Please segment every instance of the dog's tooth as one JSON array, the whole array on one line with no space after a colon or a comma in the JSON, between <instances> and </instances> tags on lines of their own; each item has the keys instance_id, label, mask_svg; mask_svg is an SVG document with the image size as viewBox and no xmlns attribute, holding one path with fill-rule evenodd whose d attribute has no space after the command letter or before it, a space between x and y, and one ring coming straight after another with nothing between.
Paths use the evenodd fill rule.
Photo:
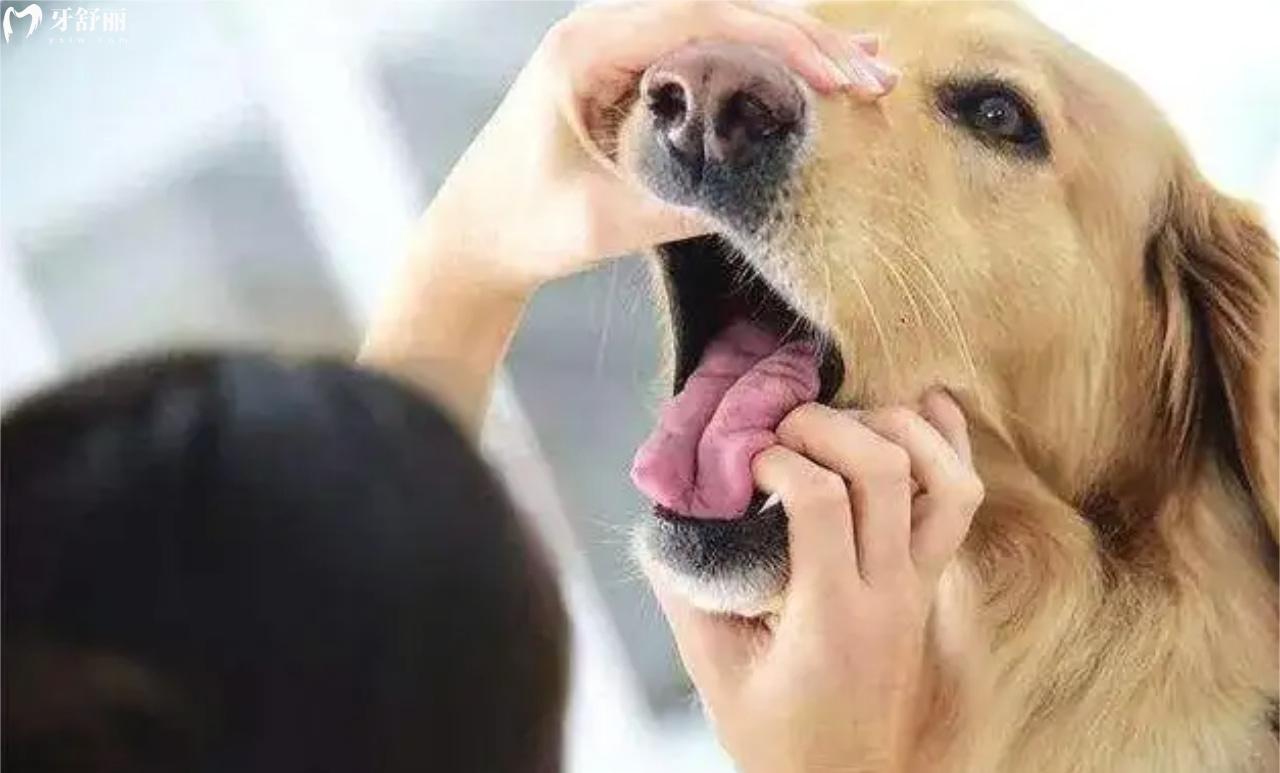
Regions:
<instances>
[{"instance_id":1,"label":"dog's tooth","mask_svg":"<svg viewBox=\"0 0 1280 773\"><path fill-rule=\"evenodd\" d=\"M760 512L763 512L776 505L781 505L781 498L777 493L773 493L768 497L760 508Z\"/></svg>"}]
</instances>

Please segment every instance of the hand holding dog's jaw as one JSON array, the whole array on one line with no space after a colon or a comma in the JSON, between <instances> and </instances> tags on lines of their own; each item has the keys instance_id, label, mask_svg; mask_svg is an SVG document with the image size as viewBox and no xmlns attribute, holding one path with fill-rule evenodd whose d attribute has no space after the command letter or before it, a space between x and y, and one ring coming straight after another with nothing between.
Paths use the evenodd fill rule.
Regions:
<instances>
[{"instance_id":1,"label":"hand holding dog's jaw","mask_svg":"<svg viewBox=\"0 0 1280 773\"><path fill-rule=\"evenodd\" d=\"M685 663L728 750L746 771L831 769L905 770L920 693L926 624L943 571L955 555L983 492L973 468L964 418L953 401L942 392L926 395L918 412L901 407L854 414L808 403L792 412L777 429L779 443L758 454L751 466L757 486L780 497L789 519L791 572L781 607L765 621L709 614L694 607L662 576L651 576ZM911 480L919 482L920 493L913 496Z\"/></svg>"}]
</instances>

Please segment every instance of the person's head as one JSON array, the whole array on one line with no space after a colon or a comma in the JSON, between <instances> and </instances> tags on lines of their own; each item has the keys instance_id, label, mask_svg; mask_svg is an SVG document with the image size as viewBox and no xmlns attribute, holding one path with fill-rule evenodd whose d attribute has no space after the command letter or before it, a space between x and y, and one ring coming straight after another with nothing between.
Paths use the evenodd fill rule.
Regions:
<instances>
[{"instance_id":1,"label":"person's head","mask_svg":"<svg viewBox=\"0 0 1280 773\"><path fill-rule=\"evenodd\" d=\"M192 771L557 770L567 674L567 622L552 574L486 467L436 408L391 380L336 364L285 364L254 355L191 355L131 363L95 373L28 400L4 417L2 434L3 526L4 763L9 770Z\"/></svg>"}]
</instances>

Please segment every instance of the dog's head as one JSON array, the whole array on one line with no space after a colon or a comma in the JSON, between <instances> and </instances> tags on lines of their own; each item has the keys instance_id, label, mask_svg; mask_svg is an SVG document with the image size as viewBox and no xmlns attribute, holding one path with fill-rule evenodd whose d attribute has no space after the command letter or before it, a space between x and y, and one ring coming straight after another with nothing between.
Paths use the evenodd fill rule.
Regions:
<instances>
[{"instance_id":1,"label":"dog's head","mask_svg":"<svg viewBox=\"0 0 1280 773\"><path fill-rule=\"evenodd\" d=\"M672 53L646 73L619 133L619 160L638 180L664 199L702 209L719 224L720 233L658 248L662 292L672 327L674 384L679 392L707 349L738 317L763 314L775 332L804 326L826 354L817 394L839 406L910 403L929 385L944 383L962 398L983 452L1016 459L1064 502L1084 510L1096 497L1142 501L1143 512L1211 467L1233 480L1242 502L1275 534L1275 247L1251 213L1204 183L1163 117L1134 85L1008 3L876 3L820 7L819 15L844 29L881 32L889 59L905 73L895 90L876 103L816 95L768 54L737 45L703 43ZM694 518L665 507L640 530L641 557L707 607L750 613L768 608L786 581L786 516L756 498L736 517ZM1142 527L1138 523L1103 526L1117 541Z\"/></svg>"}]
</instances>

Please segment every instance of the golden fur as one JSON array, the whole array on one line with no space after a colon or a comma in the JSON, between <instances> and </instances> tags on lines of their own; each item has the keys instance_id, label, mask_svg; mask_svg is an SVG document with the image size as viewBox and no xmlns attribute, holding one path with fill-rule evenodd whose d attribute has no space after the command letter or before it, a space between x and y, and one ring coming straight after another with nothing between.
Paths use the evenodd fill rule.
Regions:
<instances>
[{"instance_id":1,"label":"golden fur","mask_svg":"<svg viewBox=\"0 0 1280 773\"><path fill-rule=\"evenodd\" d=\"M822 6L818 14L843 28L881 32L887 57L905 72L899 87L876 106L837 96L817 101L817 135L768 236L744 247L760 270L797 308L837 336L848 369L838 403L868 405L909 402L931 383L945 383L962 398L973 429L979 467L988 493L959 559L944 579L933 624L930 699L922 712L916 771L1241 771L1270 769L1277 751L1268 717L1277 696L1277 250L1250 209L1207 185L1164 119L1135 86L1014 7L1000 3L869 3ZM1033 100L1051 142L1051 158L1040 166L1004 157L939 121L931 92L937 79L953 75L996 75L1017 83Z\"/></svg>"}]
</instances>

